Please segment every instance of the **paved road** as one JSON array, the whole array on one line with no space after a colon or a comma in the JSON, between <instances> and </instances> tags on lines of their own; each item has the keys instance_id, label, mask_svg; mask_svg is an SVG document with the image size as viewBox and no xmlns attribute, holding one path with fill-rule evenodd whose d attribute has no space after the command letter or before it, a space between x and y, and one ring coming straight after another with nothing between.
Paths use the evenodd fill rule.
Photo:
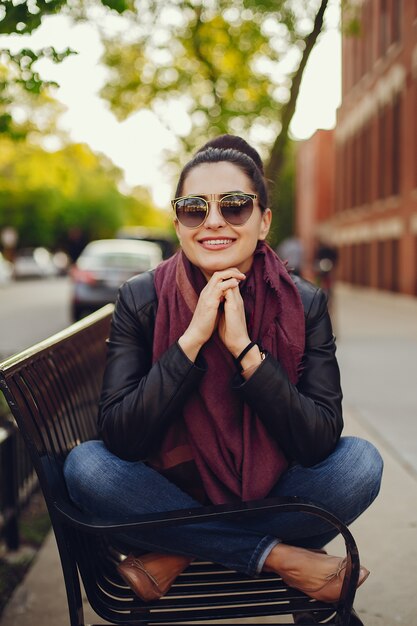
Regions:
<instances>
[{"instance_id":1,"label":"paved road","mask_svg":"<svg viewBox=\"0 0 417 626\"><path fill-rule=\"evenodd\" d=\"M66 327L70 323L69 312L69 281L64 277L44 280L29 280L13 282L6 286L0 286L0 358L4 358L33 344Z\"/></svg>"}]
</instances>

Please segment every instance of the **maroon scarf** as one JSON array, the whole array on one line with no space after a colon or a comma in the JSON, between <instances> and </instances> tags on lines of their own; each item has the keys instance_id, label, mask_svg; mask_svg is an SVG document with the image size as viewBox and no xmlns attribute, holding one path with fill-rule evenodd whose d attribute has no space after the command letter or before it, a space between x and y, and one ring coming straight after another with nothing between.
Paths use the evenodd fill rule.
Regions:
<instances>
[{"instance_id":1,"label":"maroon scarf","mask_svg":"<svg viewBox=\"0 0 417 626\"><path fill-rule=\"evenodd\" d=\"M271 439L261 421L232 388L231 383L236 371L234 360L216 332L200 351L206 361L208 370L198 387L185 404L183 412L166 432L158 455L148 461L156 468L174 478L177 469L177 484L192 493L192 461L196 465L206 494L214 504L243 500L259 499L266 496L287 466L287 462L277 443ZM296 383L305 342L304 312L299 294L284 265L268 245L261 241L256 249L251 270L241 285L250 337L280 361L292 383ZM155 274L155 284L158 302L153 348L153 363L183 334L189 325L200 293L206 282L202 272L190 263L181 251L157 267Z\"/></svg>"}]
</instances>

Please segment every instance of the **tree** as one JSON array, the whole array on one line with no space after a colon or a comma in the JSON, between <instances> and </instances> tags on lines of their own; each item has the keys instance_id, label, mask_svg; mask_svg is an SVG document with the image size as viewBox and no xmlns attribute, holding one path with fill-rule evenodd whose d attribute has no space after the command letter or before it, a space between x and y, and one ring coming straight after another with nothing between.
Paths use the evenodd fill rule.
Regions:
<instances>
[{"instance_id":1,"label":"tree","mask_svg":"<svg viewBox=\"0 0 417 626\"><path fill-rule=\"evenodd\" d=\"M40 25L44 16L50 14L55 14L67 4L67 0L38 0L31 2L27 0L17 3L10 0L6 0L2 3L0 15L0 34L7 34L13 33L26 34L30 33Z\"/></svg>"},{"instance_id":2,"label":"tree","mask_svg":"<svg viewBox=\"0 0 417 626\"><path fill-rule=\"evenodd\" d=\"M36 79L39 83L36 88L27 81L24 85L21 81L12 63L6 64L0 63L0 136L9 136L15 140L29 139L41 141L52 135L55 137L60 136L63 141L65 136L63 132L58 130L57 121L65 107L52 97L50 86L42 82L40 78ZM18 56L23 55L22 50Z\"/></svg>"},{"instance_id":3,"label":"tree","mask_svg":"<svg viewBox=\"0 0 417 626\"><path fill-rule=\"evenodd\" d=\"M294 234L294 216L295 194L295 168L296 142L289 140L285 144L280 175L279 184L271 185L270 199L272 207L277 207L269 236L269 240L273 245L277 245L282 240L289 237Z\"/></svg>"},{"instance_id":4,"label":"tree","mask_svg":"<svg viewBox=\"0 0 417 626\"><path fill-rule=\"evenodd\" d=\"M126 200L126 206L123 226L142 226L156 228L164 230L168 233L175 234L170 213L166 211L156 209L151 198L149 191L145 187L136 186L129 195Z\"/></svg>"},{"instance_id":5,"label":"tree","mask_svg":"<svg viewBox=\"0 0 417 626\"><path fill-rule=\"evenodd\" d=\"M123 14L127 27L114 38L103 35L106 46L104 60L110 71L110 79L101 93L120 120L142 108L150 108L179 138L179 149L172 159L183 162L198 145L214 135L224 132L238 133L257 143L267 164L266 174L272 186L279 187L289 128L307 61L323 27L328 0L235 0L231 3L224 0L189 0L180 4L177 0L114 0L96 0L96 4L107 6ZM27 0L19 4L21 15L17 17L13 11L6 12L3 22L8 25L6 32L30 32L39 22L39 14L61 10L71 12L77 17L88 17L88 3L83 0L37 0L38 14L33 16L33 3ZM174 108L183 122L182 126L171 116Z\"/></svg>"},{"instance_id":6,"label":"tree","mask_svg":"<svg viewBox=\"0 0 417 626\"><path fill-rule=\"evenodd\" d=\"M37 50L25 48L13 53L9 48L0 49L0 134L8 134L15 138L21 138L34 129L33 125L15 124L12 111L14 105L28 100L39 109L38 96L48 98L50 87L57 83L43 80L36 69L36 63L41 59L48 59L56 63L60 62L75 51L68 48L58 51L51 46ZM11 0L4 0L0 7L0 34L9 34L26 35L31 33L39 27L44 17L62 12L66 12L76 19L87 19L89 2L85 0L23 0L19 2ZM96 3L119 13L127 11L133 7L133 0L96 0Z\"/></svg>"},{"instance_id":7,"label":"tree","mask_svg":"<svg viewBox=\"0 0 417 626\"><path fill-rule=\"evenodd\" d=\"M53 152L46 151L40 146L24 141L14 141L9 137L3 137L0 141L0 231L3 226L12 226L19 232L19 246L45 245L55 248L58 241L64 246L71 229L77 228L83 232L86 239L113 237L118 228L131 222L133 215L137 223L148 225L161 225L161 219L149 199L137 190L134 196L126 196L117 189L121 179L121 172L104 156L95 154L84 144L71 144Z\"/></svg>"},{"instance_id":8,"label":"tree","mask_svg":"<svg viewBox=\"0 0 417 626\"><path fill-rule=\"evenodd\" d=\"M163 123L179 136L180 146L174 157L175 162L183 162L197 146L216 134L227 132L241 134L259 143L259 136L265 138L260 146L267 164L266 175L271 185L271 191L279 185L286 152L289 125L294 112L302 78L308 59L322 29L328 1L278 0L273 1L236 0L232 3L218 0L209 3L193 2L178 5L176 0L154 0L128 30L126 38L105 38L106 48L104 60L111 72L102 94L120 120L143 107L154 111ZM182 130L172 114L174 106L187 122Z\"/></svg>"},{"instance_id":9,"label":"tree","mask_svg":"<svg viewBox=\"0 0 417 626\"><path fill-rule=\"evenodd\" d=\"M323 29L324 19L324 14L328 4L328 0L322 0L315 16L313 28L304 40L304 49L297 69L293 75L289 98L282 110L281 119L281 129L272 146L266 170L266 177L272 180L279 180L280 174L283 166L285 151L288 141L288 136L289 126L294 113L304 71L311 53L319 35Z\"/></svg>"},{"instance_id":10,"label":"tree","mask_svg":"<svg viewBox=\"0 0 417 626\"><path fill-rule=\"evenodd\" d=\"M68 137L57 129L57 120L63 108L51 95L53 83L43 80L35 67L38 60L47 58L58 63L74 51L66 49L60 52L50 47L35 51L26 47L14 53L7 49L0 50L0 230L5 225L15 227L19 234L19 245L45 245L54 247L59 243L64 246L69 232L75 229L81 230L86 239L113 236L118 228L135 220L138 224L163 226L167 222L143 190L137 189L129 196L120 191L121 173L106 156L94 154L86 145L70 143ZM76 19L88 19L91 4L122 13L133 7L133 0L98 0L94 2L79 0L25 0L20 2L5 1L0 7L0 34L27 34L38 28L45 16L64 11ZM61 139L61 148L52 151L42 148L48 135Z\"/></svg>"},{"instance_id":11,"label":"tree","mask_svg":"<svg viewBox=\"0 0 417 626\"><path fill-rule=\"evenodd\" d=\"M21 0L17 2L14 0L3 0L0 9L0 34L9 34L14 33L23 34L27 34L31 33L39 27L44 17L50 15L65 11L76 19L85 19L88 15L88 10L92 3L88 0ZM101 5L120 14L130 10L134 10L134 0L95 0L95 4Z\"/></svg>"}]
</instances>

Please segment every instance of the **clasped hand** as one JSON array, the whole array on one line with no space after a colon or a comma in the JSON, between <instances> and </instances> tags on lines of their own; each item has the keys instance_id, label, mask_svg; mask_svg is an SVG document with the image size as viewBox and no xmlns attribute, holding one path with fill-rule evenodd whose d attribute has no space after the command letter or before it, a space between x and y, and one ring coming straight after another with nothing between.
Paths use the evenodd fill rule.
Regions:
<instances>
[{"instance_id":1,"label":"clasped hand","mask_svg":"<svg viewBox=\"0 0 417 626\"><path fill-rule=\"evenodd\" d=\"M229 268L213 274L201 292L190 325L180 339L180 344L188 356L194 360L200 348L209 340L216 328L221 339L233 356L237 357L250 341L247 328L243 300L239 290L239 283L246 278L244 274L235 268Z\"/></svg>"}]
</instances>

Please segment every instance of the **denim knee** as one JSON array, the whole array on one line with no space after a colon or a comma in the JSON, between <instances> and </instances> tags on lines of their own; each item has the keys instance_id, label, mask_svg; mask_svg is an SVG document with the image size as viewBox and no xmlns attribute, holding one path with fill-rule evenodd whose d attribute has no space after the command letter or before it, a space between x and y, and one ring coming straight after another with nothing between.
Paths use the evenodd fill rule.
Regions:
<instances>
[{"instance_id":1,"label":"denim knee","mask_svg":"<svg viewBox=\"0 0 417 626\"><path fill-rule=\"evenodd\" d=\"M90 498L97 494L102 473L99 468L102 463L103 450L104 444L100 441L88 441L78 445L70 452L65 461L64 468L64 475L68 491L71 498L81 508L85 508L84 504L89 502Z\"/></svg>"},{"instance_id":2,"label":"denim knee","mask_svg":"<svg viewBox=\"0 0 417 626\"><path fill-rule=\"evenodd\" d=\"M113 454L107 449L102 441L89 441L79 445L69 454L64 467L64 473L70 497L77 506L83 510L105 517L111 515L113 519L122 516L157 512L199 506L195 500L142 461L126 461Z\"/></svg>"},{"instance_id":3,"label":"denim knee","mask_svg":"<svg viewBox=\"0 0 417 626\"><path fill-rule=\"evenodd\" d=\"M371 498L369 504L376 498L379 493L381 485L383 470L384 463L382 457L380 453L374 445L369 442L366 442L367 446L367 450L369 466L369 475L368 480L370 487L370 494Z\"/></svg>"},{"instance_id":4,"label":"denim knee","mask_svg":"<svg viewBox=\"0 0 417 626\"><path fill-rule=\"evenodd\" d=\"M366 440L353 437L348 437L345 439L350 440L351 448L351 459L354 470L353 474L357 481L367 488L370 495L369 505L375 499L379 492L380 488L383 470L383 460L378 450L373 444Z\"/></svg>"},{"instance_id":5,"label":"denim knee","mask_svg":"<svg viewBox=\"0 0 417 626\"><path fill-rule=\"evenodd\" d=\"M373 444L366 440L355 437L345 437L340 440L340 447L339 452L341 460L341 464L347 466L350 484L346 486L349 493L355 495L356 502L361 512L368 508L377 496L379 492L381 483L383 468L383 460L378 450Z\"/></svg>"}]
</instances>

